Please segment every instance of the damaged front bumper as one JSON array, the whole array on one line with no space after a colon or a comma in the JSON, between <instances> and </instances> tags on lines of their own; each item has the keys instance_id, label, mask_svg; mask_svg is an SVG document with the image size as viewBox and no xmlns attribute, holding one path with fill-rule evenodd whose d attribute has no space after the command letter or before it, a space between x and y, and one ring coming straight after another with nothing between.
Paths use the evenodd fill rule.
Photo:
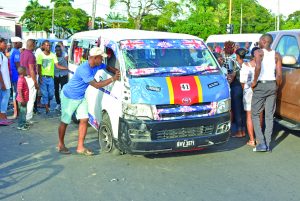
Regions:
<instances>
[{"instance_id":1,"label":"damaged front bumper","mask_svg":"<svg viewBox=\"0 0 300 201\"><path fill-rule=\"evenodd\" d=\"M164 153L178 151L196 150L205 147L226 142L229 138L230 132L230 117L229 113L225 113L212 116L180 120L168 120L162 121L152 120L154 121L146 120L127 120L120 117L118 142L121 150L131 154L139 154Z\"/></svg>"}]
</instances>

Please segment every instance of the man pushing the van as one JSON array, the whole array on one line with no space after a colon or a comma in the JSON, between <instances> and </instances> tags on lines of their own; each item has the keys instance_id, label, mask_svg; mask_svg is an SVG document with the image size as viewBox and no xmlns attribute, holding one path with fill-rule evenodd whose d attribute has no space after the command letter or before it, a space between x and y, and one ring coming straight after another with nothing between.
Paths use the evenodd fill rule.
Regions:
<instances>
[{"instance_id":1,"label":"man pushing the van","mask_svg":"<svg viewBox=\"0 0 300 201\"><path fill-rule=\"evenodd\" d=\"M67 84L65 84L62 90L60 95L61 101L61 121L60 125L58 129L59 136L58 151L63 154L70 154L70 152L64 143L64 138L67 126L71 121L72 116L76 111L76 117L80 120L78 132L79 135L78 140L77 153L80 154L89 156L94 154L92 150L87 149L84 145L84 140L87 132L88 120L88 106L87 101L85 98L85 93L89 85L90 85L98 89L108 85L112 83L120 78L120 72L116 70L114 76L106 80L101 81L97 82L94 77L98 70L107 68L102 62L103 57L107 57L107 55L100 47L95 47L90 50L89 55L88 61L80 65L77 69L74 75Z\"/></svg>"}]
</instances>

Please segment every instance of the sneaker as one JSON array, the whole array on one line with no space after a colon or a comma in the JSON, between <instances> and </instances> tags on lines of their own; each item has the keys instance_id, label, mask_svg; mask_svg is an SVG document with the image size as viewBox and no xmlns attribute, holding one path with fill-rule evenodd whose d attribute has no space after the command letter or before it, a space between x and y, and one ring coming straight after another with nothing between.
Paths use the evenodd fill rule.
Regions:
<instances>
[{"instance_id":1,"label":"sneaker","mask_svg":"<svg viewBox=\"0 0 300 201\"><path fill-rule=\"evenodd\" d=\"M24 126L18 126L17 129L19 130L23 130L24 131L29 130L30 126L29 126L25 124Z\"/></svg>"},{"instance_id":2,"label":"sneaker","mask_svg":"<svg viewBox=\"0 0 300 201\"><path fill-rule=\"evenodd\" d=\"M26 121L26 125L33 125L35 122L31 120L27 120L29 121Z\"/></svg>"},{"instance_id":3,"label":"sneaker","mask_svg":"<svg viewBox=\"0 0 300 201\"><path fill-rule=\"evenodd\" d=\"M253 152L266 152L268 148L266 145L262 144L258 144L253 150Z\"/></svg>"},{"instance_id":4,"label":"sneaker","mask_svg":"<svg viewBox=\"0 0 300 201\"><path fill-rule=\"evenodd\" d=\"M58 103L55 109L55 110L60 111L61 109L61 105L59 104Z\"/></svg>"}]
</instances>

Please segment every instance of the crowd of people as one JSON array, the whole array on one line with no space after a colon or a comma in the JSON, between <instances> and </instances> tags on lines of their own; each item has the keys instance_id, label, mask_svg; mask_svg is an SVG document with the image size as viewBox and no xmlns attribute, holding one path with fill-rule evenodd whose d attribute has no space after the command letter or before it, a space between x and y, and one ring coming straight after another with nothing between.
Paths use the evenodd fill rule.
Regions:
<instances>
[{"instance_id":1,"label":"crowd of people","mask_svg":"<svg viewBox=\"0 0 300 201\"><path fill-rule=\"evenodd\" d=\"M39 113L38 108L38 103L41 103L46 110L46 114L49 114L49 103L56 94L57 109L59 109L60 104L59 91L68 80L67 74L68 74L67 54L63 50L64 48L62 44L56 44L56 54L50 52L50 42L46 39L40 48L40 51L37 51L35 46L36 44L34 40L30 39L23 46L21 38L17 37L11 37L12 46L11 50L7 44L5 39L0 38L0 52L1 58L0 63L1 67L0 80L1 91L0 96L1 107L0 120L3 124L9 124L19 116L19 121L17 129L22 130L28 130L33 122L33 113ZM7 110L10 98L12 99L13 107L13 116L7 116Z\"/></svg>"},{"instance_id":2,"label":"crowd of people","mask_svg":"<svg viewBox=\"0 0 300 201\"><path fill-rule=\"evenodd\" d=\"M55 54L50 51L50 42L46 39L39 48L35 49L35 41L31 39L27 40L26 44L26 48L22 48L22 40L18 37L12 37L13 48L9 51L5 38L0 38L0 88L0 107L1 105L0 121L3 125L12 123L12 119L18 118L18 124L17 129L22 130L28 130L33 123L32 119L34 113L38 113L37 107L39 102L44 106L46 116L50 111L50 101L55 97L57 105L55 109L61 111L61 122L58 129L58 152L65 154L71 153L64 143L64 138L67 126L71 121L72 116L74 113L79 121L79 134L77 150L77 154L90 155L94 155L93 151L84 146L84 140L87 132L88 118L88 107L87 102L84 96L87 88L90 85L96 88L101 88L112 83L120 78L120 73L116 68L108 67L102 63L102 59L108 55L99 47L90 48L88 60L82 63L76 71L72 79L68 80L68 64L67 60L68 56L62 44L57 44L55 48ZM97 71L105 68L115 75L107 80L97 82L94 78ZM14 106L14 112L12 116L7 117L7 111L10 95Z\"/></svg>"},{"instance_id":3,"label":"crowd of people","mask_svg":"<svg viewBox=\"0 0 300 201\"><path fill-rule=\"evenodd\" d=\"M246 145L254 147L253 151L271 151L271 137L273 130L273 118L276 107L276 98L278 86L281 84L281 66L281 56L270 48L273 41L271 34L265 34L261 37L257 47L256 46L249 51L249 46L241 48L232 41L225 42L223 51L218 45L213 50L214 54L222 69L225 74L230 85L231 99L231 119L232 123L235 127L232 137L239 138L245 137L246 129L249 136L249 140ZM250 53L250 60L245 59L248 53Z\"/></svg>"}]
</instances>

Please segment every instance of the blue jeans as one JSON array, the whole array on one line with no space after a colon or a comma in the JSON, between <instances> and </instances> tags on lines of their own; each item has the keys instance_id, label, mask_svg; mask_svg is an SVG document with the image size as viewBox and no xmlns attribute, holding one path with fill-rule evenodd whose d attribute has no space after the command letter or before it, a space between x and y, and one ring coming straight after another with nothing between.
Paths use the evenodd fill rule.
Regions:
<instances>
[{"instance_id":1,"label":"blue jeans","mask_svg":"<svg viewBox=\"0 0 300 201\"><path fill-rule=\"evenodd\" d=\"M26 122L27 106L22 106L20 102L18 102L19 113L18 122L18 126L21 127L25 125L26 123Z\"/></svg>"},{"instance_id":2,"label":"blue jeans","mask_svg":"<svg viewBox=\"0 0 300 201\"><path fill-rule=\"evenodd\" d=\"M12 91L13 89L12 97L13 101L15 101L17 96L17 82L12 82Z\"/></svg>"},{"instance_id":3,"label":"blue jeans","mask_svg":"<svg viewBox=\"0 0 300 201\"><path fill-rule=\"evenodd\" d=\"M10 95L10 89L8 89L4 90L4 91L0 89L0 112L5 114L7 111L8 103Z\"/></svg>"},{"instance_id":4,"label":"blue jeans","mask_svg":"<svg viewBox=\"0 0 300 201\"><path fill-rule=\"evenodd\" d=\"M242 88L240 84L236 84L232 86L231 87L231 105L233 116L233 123L235 124L237 131L241 131L244 130L244 124L243 117L244 119L243 100L243 92Z\"/></svg>"},{"instance_id":5,"label":"blue jeans","mask_svg":"<svg viewBox=\"0 0 300 201\"><path fill-rule=\"evenodd\" d=\"M41 93L42 95L41 104L48 104L49 101L53 99L54 95L54 79L51 77L46 77L42 76L41 78L42 80L42 84L40 86Z\"/></svg>"}]
</instances>

